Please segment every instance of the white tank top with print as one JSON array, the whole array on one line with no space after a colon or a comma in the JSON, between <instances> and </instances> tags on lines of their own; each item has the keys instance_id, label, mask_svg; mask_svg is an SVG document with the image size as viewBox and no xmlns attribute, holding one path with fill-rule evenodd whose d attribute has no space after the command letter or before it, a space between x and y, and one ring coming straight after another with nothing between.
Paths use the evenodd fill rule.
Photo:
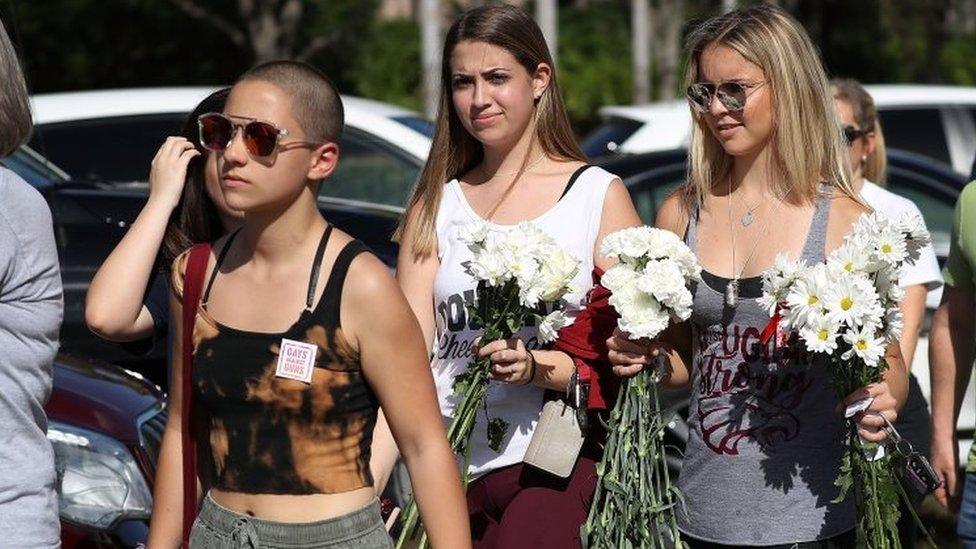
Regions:
<instances>
[{"instance_id":1,"label":"white tank top with print","mask_svg":"<svg viewBox=\"0 0 976 549\"><path fill-rule=\"evenodd\" d=\"M461 265L473 258L470 250L458 240L457 233L460 227L481 219L468 203L457 179L446 184L437 215L436 228L440 266L435 279L434 294L436 336L433 345L432 367L442 413L448 425L455 405L452 388L454 377L468 367L472 360L471 344L482 332L471 327L465 304L473 302L476 285ZM562 198L547 211L530 222L547 233L582 262L579 271L573 282L573 291L566 296L564 310L570 319L574 319L583 306L586 294L592 285L593 253L601 221L601 214L607 189L616 177L599 167L583 167L572 175ZM471 441L471 457L469 472L475 477L522 461L541 411L544 390L534 385L521 386L491 381L486 396L490 417L503 419L510 425L498 453L488 446L485 410L479 410ZM538 348L536 326L528 326L518 333L528 348ZM514 226L490 223L491 230L506 231Z\"/></svg>"}]
</instances>

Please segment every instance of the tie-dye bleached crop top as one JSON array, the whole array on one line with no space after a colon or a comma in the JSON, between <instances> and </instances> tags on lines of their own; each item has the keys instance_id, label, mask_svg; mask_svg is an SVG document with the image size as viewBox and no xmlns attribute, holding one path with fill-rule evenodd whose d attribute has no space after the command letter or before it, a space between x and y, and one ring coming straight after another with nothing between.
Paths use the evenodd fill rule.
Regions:
<instances>
[{"instance_id":1,"label":"tie-dye bleached crop top","mask_svg":"<svg viewBox=\"0 0 976 549\"><path fill-rule=\"evenodd\" d=\"M249 332L228 327L214 320L205 310L210 288L234 237L230 238L219 256L197 314L194 328L193 403L202 472L212 487L228 491L257 494L284 494L297 495L344 492L374 484L369 468L371 438L378 410L377 399L363 377L357 351L345 340L339 319L341 291L350 262L367 248L357 241L350 242L338 255L318 305L310 306L314 292L309 291L309 306L286 332L274 334ZM283 338L315 345L316 355L310 383L276 376L279 349ZM182 300L182 278L188 254L184 253L174 262L172 291ZM330 225L323 237L313 265L319 265L331 229ZM315 289L318 268L313 268L309 287Z\"/></svg>"}]
</instances>

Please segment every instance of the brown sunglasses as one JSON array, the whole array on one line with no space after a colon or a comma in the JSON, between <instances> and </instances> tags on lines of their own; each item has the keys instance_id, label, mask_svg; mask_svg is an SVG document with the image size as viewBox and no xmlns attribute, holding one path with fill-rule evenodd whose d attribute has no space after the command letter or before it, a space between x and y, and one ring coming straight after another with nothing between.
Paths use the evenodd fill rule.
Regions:
<instances>
[{"instance_id":1,"label":"brown sunglasses","mask_svg":"<svg viewBox=\"0 0 976 549\"><path fill-rule=\"evenodd\" d=\"M277 126L273 123L244 117L232 117L244 119L246 123L236 123L228 116L221 113L212 112L200 115L197 120L199 129L199 139L203 147L212 152L223 153L230 145L239 127L241 130L245 146L251 156L260 157L267 157L273 153L279 144L279 138L289 136L288 130ZM310 146L317 146L317 143L302 141L294 143Z\"/></svg>"}]
</instances>

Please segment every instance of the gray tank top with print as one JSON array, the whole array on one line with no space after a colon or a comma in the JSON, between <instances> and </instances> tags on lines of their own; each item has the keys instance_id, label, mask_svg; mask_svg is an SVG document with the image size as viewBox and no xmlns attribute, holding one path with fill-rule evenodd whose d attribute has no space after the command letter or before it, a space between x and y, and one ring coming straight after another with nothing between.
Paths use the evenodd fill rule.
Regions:
<instances>
[{"instance_id":1,"label":"gray tank top with print","mask_svg":"<svg viewBox=\"0 0 976 549\"><path fill-rule=\"evenodd\" d=\"M712 542L737 546L785 544L829 538L853 528L853 503L831 504L839 491L834 484L842 458L845 428L842 418L834 411L838 401L825 363L795 358L772 337L764 346L759 337L770 318L756 300L761 296L761 278L741 279L738 305L728 308L723 294L728 280L703 271L702 281L693 288L693 364L689 417L690 435L678 484L685 497L685 512L678 512L680 529L690 536ZM802 256L809 264L823 261L830 200L825 194L818 198ZM697 208L692 212L685 239L692 250L696 250Z\"/></svg>"}]
</instances>

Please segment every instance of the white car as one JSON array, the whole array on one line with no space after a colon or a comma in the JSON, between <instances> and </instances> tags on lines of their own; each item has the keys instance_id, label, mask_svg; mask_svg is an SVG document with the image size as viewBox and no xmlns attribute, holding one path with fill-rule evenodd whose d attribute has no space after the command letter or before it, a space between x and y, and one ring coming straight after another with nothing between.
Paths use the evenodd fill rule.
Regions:
<instances>
[{"instance_id":1,"label":"white car","mask_svg":"<svg viewBox=\"0 0 976 549\"><path fill-rule=\"evenodd\" d=\"M167 87L88 91L34 95L31 99L35 124L34 135L28 145L74 178L119 184L146 185L151 160L166 136L178 133L188 113L204 98L217 89L210 87ZM329 197L382 204L398 208L403 207L430 149L432 125L417 113L385 103L343 95L346 128L340 143L341 163L321 192Z\"/></svg>"},{"instance_id":2,"label":"white car","mask_svg":"<svg viewBox=\"0 0 976 549\"><path fill-rule=\"evenodd\" d=\"M969 175L976 152L976 87L917 85L870 85L865 87L872 96L878 109L886 142L888 146L928 156L951 166L956 172ZM605 106L599 112L604 122L584 140L583 147L588 156L596 157L614 153L631 154L688 147L691 131L690 110L685 100L671 101L629 106Z\"/></svg>"}]
</instances>

